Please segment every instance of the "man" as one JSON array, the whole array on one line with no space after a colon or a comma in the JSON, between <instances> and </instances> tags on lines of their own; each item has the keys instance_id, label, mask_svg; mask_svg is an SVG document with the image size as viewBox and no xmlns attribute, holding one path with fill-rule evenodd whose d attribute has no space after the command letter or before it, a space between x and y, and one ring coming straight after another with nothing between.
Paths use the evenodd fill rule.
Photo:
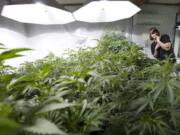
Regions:
<instances>
[{"instance_id":1,"label":"man","mask_svg":"<svg viewBox=\"0 0 180 135\"><path fill-rule=\"evenodd\" d=\"M160 32L154 27L152 28L150 28L149 33L150 40L152 40L153 41L151 45L151 52L153 56L159 60L163 60L167 57L171 57L173 56L169 56L172 54L173 50L171 43L170 38L167 34L160 35Z\"/></svg>"}]
</instances>

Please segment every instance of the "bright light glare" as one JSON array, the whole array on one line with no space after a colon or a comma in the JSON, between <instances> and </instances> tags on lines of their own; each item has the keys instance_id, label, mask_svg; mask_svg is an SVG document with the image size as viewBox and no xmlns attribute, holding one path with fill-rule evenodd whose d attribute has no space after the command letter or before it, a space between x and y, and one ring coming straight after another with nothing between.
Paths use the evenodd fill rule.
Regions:
<instances>
[{"instance_id":1,"label":"bright light glare","mask_svg":"<svg viewBox=\"0 0 180 135\"><path fill-rule=\"evenodd\" d=\"M71 13L63 10L45 5L44 5L41 3L37 3L35 4L29 4L11 5L6 5L3 7L3 11L2 11L1 15L14 20L25 23L43 24L45 25L52 24L64 24L69 23L75 21Z\"/></svg>"},{"instance_id":2,"label":"bright light glare","mask_svg":"<svg viewBox=\"0 0 180 135\"><path fill-rule=\"evenodd\" d=\"M73 13L74 16L76 20L87 22L93 22L91 23L100 22L111 22L127 18L131 17L141 10L140 8L128 1L94 1L90 3L79 9Z\"/></svg>"}]
</instances>

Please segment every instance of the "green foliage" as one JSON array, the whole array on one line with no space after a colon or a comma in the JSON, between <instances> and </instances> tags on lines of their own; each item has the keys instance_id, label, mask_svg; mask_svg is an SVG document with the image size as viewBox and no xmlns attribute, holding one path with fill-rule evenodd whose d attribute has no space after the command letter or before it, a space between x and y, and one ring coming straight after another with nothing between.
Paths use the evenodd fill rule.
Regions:
<instances>
[{"instance_id":1,"label":"green foliage","mask_svg":"<svg viewBox=\"0 0 180 135\"><path fill-rule=\"evenodd\" d=\"M6 60L18 57L22 56L24 55L18 54L19 52L28 51L32 49L24 48L16 48L18 49L13 49L5 51L0 54L0 63L4 61L5 60ZM4 49L6 48L2 48L0 49Z\"/></svg>"},{"instance_id":2,"label":"green foliage","mask_svg":"<svg viewBox=\"0 0 180 135\"><path fill-rule=\"evenodd\" d=\"M48 134L53 135L51 134L60 135L66 135L66 133L65 133L58 128L57 129L56 125L49 121L43 118L38 118L37 120L36 118L34 125L32 126L28 126L24 128L25 131L36 134Z\"/></svg>"},{"instance_id":3,"label":"green foliage","mask_svg":"<svg viewBox=\"0 0 180 135\"><path fill-rule=\"evenodd\" d=\"M17 130L22 126L20 124L11 119L7 118L2 118L1 116L0 121L0 133L4 135L6 134L10 134L14 133L14 134L19 131Z\"/></svg>"},{"instance_id":4,"label":"green foliage","mask_svg":"<svg viewBox=\"0 0 180 135\"><path fill-rule=\"evenodd\" d=\"M78 51L68 50L66 58L61 57L57 57L52 54L40 60L33 62L25 62L19 69L5 68L1 68L2 77L0 81L0 86L4 94L1 99L1 108L0 113L2 116L2 121L4 128L4 132L0 127L0 132L5 133L16 133L20 135L64 134L69 135L180 135L180 110L179 106L180 100L180 78L177 70L180 66L179 64L173 64L166 60L161 62L147 58L142 52L141 48L134 44L118 33L109 33L102 36L95 48L80 48Z\"/></svg>"},{"instance_id":5,"label":"green foliage","mask_svg":"<svg viewBox=\"0 0 180 135\"><path fill-rule=\"evenodd\" d=\"M13 112L13 108L10 102L7 101L11 98L10 96L8 100L8 96L7 91L6 89L6 86L9 84L13 77L15 77L14 68L5 65L2 63L6 60L22 56L23 55L17 54L24 51L32 50L31 49L25 48L20 48L8 50L5 48L3 44L0 44L0 49L5 51L0 53L0 133L4 135L8 134L8 135L13 133L16 134L21 127L21 124L14 120L11 116Z\"/></svg>"}]
</instances>

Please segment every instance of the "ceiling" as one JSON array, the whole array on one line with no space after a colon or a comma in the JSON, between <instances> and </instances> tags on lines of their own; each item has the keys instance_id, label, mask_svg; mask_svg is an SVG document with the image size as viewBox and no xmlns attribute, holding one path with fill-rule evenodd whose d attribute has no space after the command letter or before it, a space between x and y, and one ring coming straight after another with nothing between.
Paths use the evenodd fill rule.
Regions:
<instances>
[{"instance_id":1,"label":"ceiling","mask_svg":"<svg viewBox=\"0 0 180 135\"><path fill-rule=\"evenodd\" d=\"M180 2L180 0L149 0L149 2L158 3L168 3L175 4Z\"/></svg>"},{"instance_id":2,"label":"ceiling","mask_svg":"<svg viewBox=\"0 0 180 135\"><path fill-rule=\"evenodd\" d=\"M129 0L136 3L141 3L142 4L147 3L151 3L166 4L179 4L180 2L180 0ZM56 0L58 3L63 4L77 4L75 5L79 4L82 4L86 2L87 1L89 0Z\"/></svg>"},{"instance_id":3,"label":"ceiling","mask_svg":"<svg viewBox=\"0 0 180 135\"><path fill-rule=\"evenodd\" d=\"M92 0L5 0L11 3L12 2L18 2L22 3L20 2L36 1L46 1L53 2L57 2L62 5L67 6L77 6L75 5L79 6L78 5L80 6L90 1L94 1ZM164 4L169 5L167 4L172 5L178 5L176 6L180 5L180 0L129 0L139 6L145 4L145 3L148 4ZM117 1L122 1L120 0L114 0ZM111 1L113 0L109 0Z\"/></svg>"},{"instance_id":4,"label":"ceiling","mask_svg":"<svg viewBox=\"0 0 180 135\"><path fill-rule=\"evenodd\" d=\"M58 3L63 4L70 4L75 3L73 4L85 3L87 1L85 0L56 0Z\"/></svg>"},{"instance_id":5,"label":"ceiling","mask_svg":"<svg viewBox=\"0 0 180 135\"><path fill-rule=\"evenodd\" d=\"M180 0L128 0L132 2L138 6L142 6L144 4L154 4L163 5L176 6L180 6ZM86 3L90 1L94 1L92 0L54 0L57 2L61 5L63 5L63 7L69 11L73 12ZM120 0L115 0L116 1L122 1ZM113 0L109 0L109 1L113 1Z\"/></svg>"},{"instance_id":6,"label":"ceiling","mask_svg":"<svg viewBox=\"0 0 180 135\"><path fill-rule=\"evenodd\" d=\"M37 2L39 1L43 1L43 4L45 1L52 4L51 6L53 6L58 8L58 6L62 7L60 8L65 7L63 8L71 12L72 12L76 10L83 5L90 1L95 1L93 0L4 0L11 3L13 3L13 2L17 4L18 2L21 3L25 2L26 3L31 2L29 3L36 1L34 2L38 1ZM130 1L137 5L138 6L142 6L144 4L162 4L167 5L180 6L180 0L128 0ZM115 0L116 1L122 1L120 0ZM109 0L109 1L113 1L113 0ZM125 0L121 0L123 1ZM60 4L57 4L58 3Z\"/></svg>"}]
</instances>

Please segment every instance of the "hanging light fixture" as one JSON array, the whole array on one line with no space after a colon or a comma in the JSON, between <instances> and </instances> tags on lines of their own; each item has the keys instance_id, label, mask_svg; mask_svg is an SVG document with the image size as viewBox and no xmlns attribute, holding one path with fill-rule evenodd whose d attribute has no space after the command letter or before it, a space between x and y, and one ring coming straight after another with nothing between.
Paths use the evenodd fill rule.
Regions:
<instances>
[{"instance_id":1,"label":"hanging light fixture","mask_svg":"<svg viewBox=\"0 0 180 135\"><path fill-rule=\"evenodd\" d=\"M69 23L75 21L74 16L73 18L72 13L69 12L53 6L44 4L40 2L37 2L32 4L32 1L30 4L30 0L29 0L28 3L23 4L21 3L6 5L3 8L1 15L8 18L24 23L43 24L43 25L58 24L64 24Z\"/></svg>"},{"instance_id":2,"label":"hanging light fixture","mask_svg":"<svg viewBox=\"0 0 180 135\"><path fill-rule=\"evenodd\" d=\"M128 1L108 1L102 0L100 1L95 1L91 2L83 7L74 12L73 14L76 20L86 22L96 23L97 22L111 22L115 21L132 17L134 15L141 10L141 9L132 3Z\"/></svg>"}]
</instances>

